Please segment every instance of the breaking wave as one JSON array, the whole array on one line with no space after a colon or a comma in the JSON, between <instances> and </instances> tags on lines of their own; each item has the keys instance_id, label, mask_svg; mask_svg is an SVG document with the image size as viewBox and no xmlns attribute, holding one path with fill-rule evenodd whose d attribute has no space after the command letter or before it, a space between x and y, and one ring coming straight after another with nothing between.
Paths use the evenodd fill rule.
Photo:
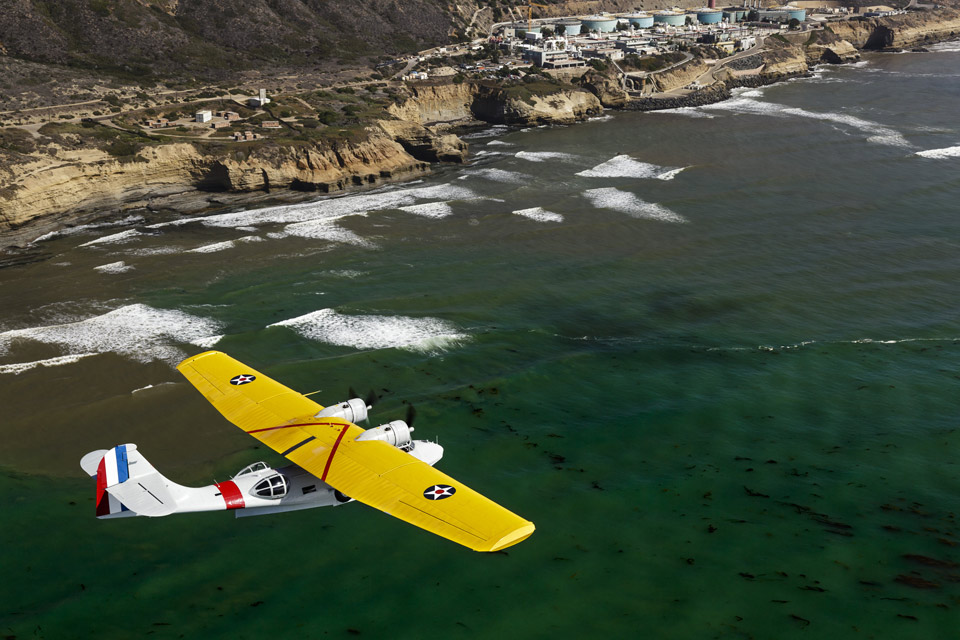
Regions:
<instances>
[{"instance_id":1,"label":"breaking wave","mask_svg":"<svg viewBox=\"0 0 960 640\"><path fill-rule=\"evenodd\" d=\"M515 154L516 158L522 159L533 162L545 162L553 160L566 161L575 161L580 157L571 153L544 151L540 152L520 151Z\"/></svg>"},{"instance_id":2,"label":"breaking wave","mask_svg":"<svg viewBox=\"0 0 960 640\"><path fill-rule=\"evenodd\" d=\"M6 353L12 343L22 340L30 340L60 346L72 356L96 353L117 353L142 362L158 359L174 364L186 355L174 345L212 337L221 327L217 321L190 315L181 311L157 309L143 304L131 304L101 315L66 323L0 332L0 353Z\"/></svg>"},{"instance_id":3,"label":"breaking wave","mask_svg":"<svg viewBox=\"0 0 960 640\"><path fill-rule=\"evenodd\" d=\"M954 146L952 147L942 148L916 152L916 155L922 157L936 159L942 159L960 157L960 146Z\"/></svg>"},{"instance_id":4,"label":"breaking wave","mask_svg":"<svg viewBox=\"0 0 960 640\"><path fill-rule=\"evenodd\" d=\"M130 229L125 231L94 239L78 246L84 247L108 244L117 244L126 242L144 234L134 229Z\"/></svg>"},{"instance_id":5,"label":"breaking wave","mask_svg":"<svg viewBox=\"0 0 960 640\"><path fill-rule=\"evenodd\" d=\"M128 265L123 261L120 261L98 266L93 268L95 271L103 273L116 274L127 272L134 269L133 265Z\"/></svg>"},{"instance_id":6,"label":"breaking wave","mask_svg":"<svg viewBox=\"0 0 960 640\"><path fill-rule=\"evenodd\" d=\"M597 208L606 208L616 210L638 218L644 218L673 223L686 223L686 219L660 204L647 202L632 193L613 188L599 188L585 191L583 195Z\"/></svg>"},{"instance_id":7,"label":"breaking wave","mask_svg":"<svg viewBox=\"0 0 960 640\"><path fill-rule=\"evenodd\" d=\"M431 202L419 204L398 207L399 210L419 216L431 218L442 218L450 216L453 212L448 202Z\"/></svg>"},{"instance_id":8,"label":"breaking wave","mask_svg":"<svg viewBox=\"0 0 960 640\"><path fill-rule=\"evenodd\" d=\"M426 352L444 349L469 338L466 334L461 333L455 325L443 320L432 318L415 318L400 316L354 315L341 314L331 309L323 309L308 314L269 325L271 327L288 327L306 338L334 345L352 347L358 349L377 349L396 348Z\"/></svg>"},{"instance_id":9,"label":"breaking wave","mask_svg":"<svg viewBox=\"0 0 960 640\"><path fill-rule=\"evenodd\" d=\"M96 353L81 353L83 354L70 355L57 357L30 362L0 365L0 375L4 373L18 375L26 371L39 367L50 367L71 364L90 356L97 355Z\"/></svg>"},{"instance_id":10,"label":"breaking wave","mask_svg":"<svg viewBox=\"0 0 960 640\"><path fill-rule=\"evenodd\" d=\"M488 167L488 168L471 169L464 172L464 177L470 176L477 177L495 182L510 184L527 184L531 179L531 177L523 173Z\"/></svg>"},{"instance_id":11,"label":"breaking wave","mask_svg":"<svg viewBox=\"0 0 960 640\"><path fill-rule=\"evenodd\" d=\"M704 106L699 108L706 109L778 117L794 116L829 122L842 126L846 126L867 134L867 141L892 146L909 147L913 146L897 131L885 125L847 114L814 112L799 108L789 107L779 104L755 100L748 91L739 95L735 98L722 102Z\"/></svg>"},{"instance_id":12,"label":"breaking wave","mask_svg":"<svg viewBox=\"0 0 960 640\"><path fill-rule=\"evenodd\" d=\"M620 154L592 168L577 173L576 176L596 178L642 178L646 179L657 178L670 181L681 169L664 167L636 160L628 155Z\"/></svg>"},{"instance_id":13,"label":"breaking wave","mask_svg":"<svg viewBox=\"0 0 960 640\"><path fill-rule=\"evenodd\" d=\"M539 207L525 209L512 211L513 214L522 216L538 222L562 222L564 219L562 215L545 210Z\"/></svg>"}]
</instances>

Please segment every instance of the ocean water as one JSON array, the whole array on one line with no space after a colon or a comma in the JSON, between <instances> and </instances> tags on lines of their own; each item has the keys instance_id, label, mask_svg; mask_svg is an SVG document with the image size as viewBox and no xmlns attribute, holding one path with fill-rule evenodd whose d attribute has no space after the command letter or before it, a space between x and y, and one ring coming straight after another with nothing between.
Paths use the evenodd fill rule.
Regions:
<instances>
[{"instance_id":1,"label":"ocean water","mask_svg":"<svg viewBox=\"0 0 960 640\"><path fill-rule=\"evenodd\" d=\"M614 113L574 127L487 130L470 137L472 161L418 182L299 204L198 218L126 218L115 225L73 228L38 243L42 261L0 270L0 494L2 498L0 624L5 637L367 638L622 637L677 638L955 638L960 617L960 295L960 44L948 42L929 54L871 55L859 64L818 70L815 77L747 91L720 105L655 113ZM373 424L403 417L407 401L417 406L416 437L438 439L446 453L438 467L538 525L534 536L501 554L476 554L358 504L238 520L226 512L102 521L94 519L94 485L78 467L85 452L131 441L167 477L187 485L222 480L255 460L283 462L221 418L172 366L207 347L221 350L327 404L372 387L381 395Z\"/></svg>"}]
</instances>

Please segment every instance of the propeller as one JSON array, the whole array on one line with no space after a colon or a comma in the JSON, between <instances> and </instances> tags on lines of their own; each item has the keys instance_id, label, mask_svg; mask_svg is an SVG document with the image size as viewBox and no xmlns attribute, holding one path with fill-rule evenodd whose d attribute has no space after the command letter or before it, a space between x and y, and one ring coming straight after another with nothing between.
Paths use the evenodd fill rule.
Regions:
<instances>
[{"instance_id":1,"label":"propeller","mask_svg":"<svg viewBox=\"0 0 960 640\"><path fill-rule=\"evenodd\" d=\"M411 432L413 429L413 425L416 415L416 408L411 404L407 405L406 417L405 421L408 426L411 427Z\"/></svg>"}]
</instances>

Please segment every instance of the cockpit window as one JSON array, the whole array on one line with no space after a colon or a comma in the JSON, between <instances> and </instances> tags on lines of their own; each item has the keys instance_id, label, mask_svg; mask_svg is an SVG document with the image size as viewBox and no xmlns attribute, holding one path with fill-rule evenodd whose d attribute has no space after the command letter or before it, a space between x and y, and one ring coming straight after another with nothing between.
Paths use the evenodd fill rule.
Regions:
<instances>
[{"instance_id":1,"label":"cockpit window","mask_svg":"<svg viewBox=\"0 0 960 640\"><path fill-rule=\"evenodd\" d=\"M246 467L239 472L233 477L237 477L253 473L259 472L269 468L266 463L261 461L250 465Z\"/></svg>"},{"instance_id":2,"label":"cockpit window","mask_svg":"<svg viewBox=\"0 0 960 640\"><path fill-rule=\"evenodd\" d=\"M287 494L288 486L285 477L279 474L275 474L257 483L252 490L253 495L263 498L272 499L283 497Z\"/></svg>"}]
</instances>

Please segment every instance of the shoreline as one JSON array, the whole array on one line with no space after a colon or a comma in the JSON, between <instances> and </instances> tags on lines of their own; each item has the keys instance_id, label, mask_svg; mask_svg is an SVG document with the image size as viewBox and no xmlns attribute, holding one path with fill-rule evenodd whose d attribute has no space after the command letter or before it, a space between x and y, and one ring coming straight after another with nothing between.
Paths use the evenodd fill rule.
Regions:
<instances>
[{"instance_id":1,"label":"shoreline","mask_svg":"<svg viewBox=\"0 0 960 640\"><path fill-rule=\"evenodd\" d=\"M411 154L404 166L394 165L394 171L376 171L372 174L360 175L328 185L328 190L294 179L286 186L273 184L264 176L265 188L205 189L201 182L158 185L153 190L148 186L140 198L123 202L106 194L99 200L48 215L35 217L0 233L0 268L44 260L38 240L57 231L132 215L160 216L174 214L205 215L243 207L293 203L313 199L323 192L331 195L355 193L392 184L400 184L430 174L432 162L423 162L402 136L394 136L394 144L401 145ZM654 97L632 98L619 105L606 107L611 111L654 111L703 106L729 100L736 88L758 88L797 78L813 76L810 69L829 62L804 65L803 71L731 76L681 96L660 98ZM437 138L452 137L463 144L455 135L468 135L482 128L503 123L475 118L436 123L430 126L434 153L438 147ZM926 34L922 46L959 39L957 32L949 32L936 39ZM581 113L572 121L552 122L556 124L571 124L588 119ZM868 49L860 47L855 51L882 53L893 49ZM415 126L422 132L428 127L400 120L398 124ZM460 163L468 156L464 149ZM531 126L527 123L509 126ZM899 48L897 53L911 50ZM415 144L424 144L419 137Z\"/></svg>"}]
</instances>

